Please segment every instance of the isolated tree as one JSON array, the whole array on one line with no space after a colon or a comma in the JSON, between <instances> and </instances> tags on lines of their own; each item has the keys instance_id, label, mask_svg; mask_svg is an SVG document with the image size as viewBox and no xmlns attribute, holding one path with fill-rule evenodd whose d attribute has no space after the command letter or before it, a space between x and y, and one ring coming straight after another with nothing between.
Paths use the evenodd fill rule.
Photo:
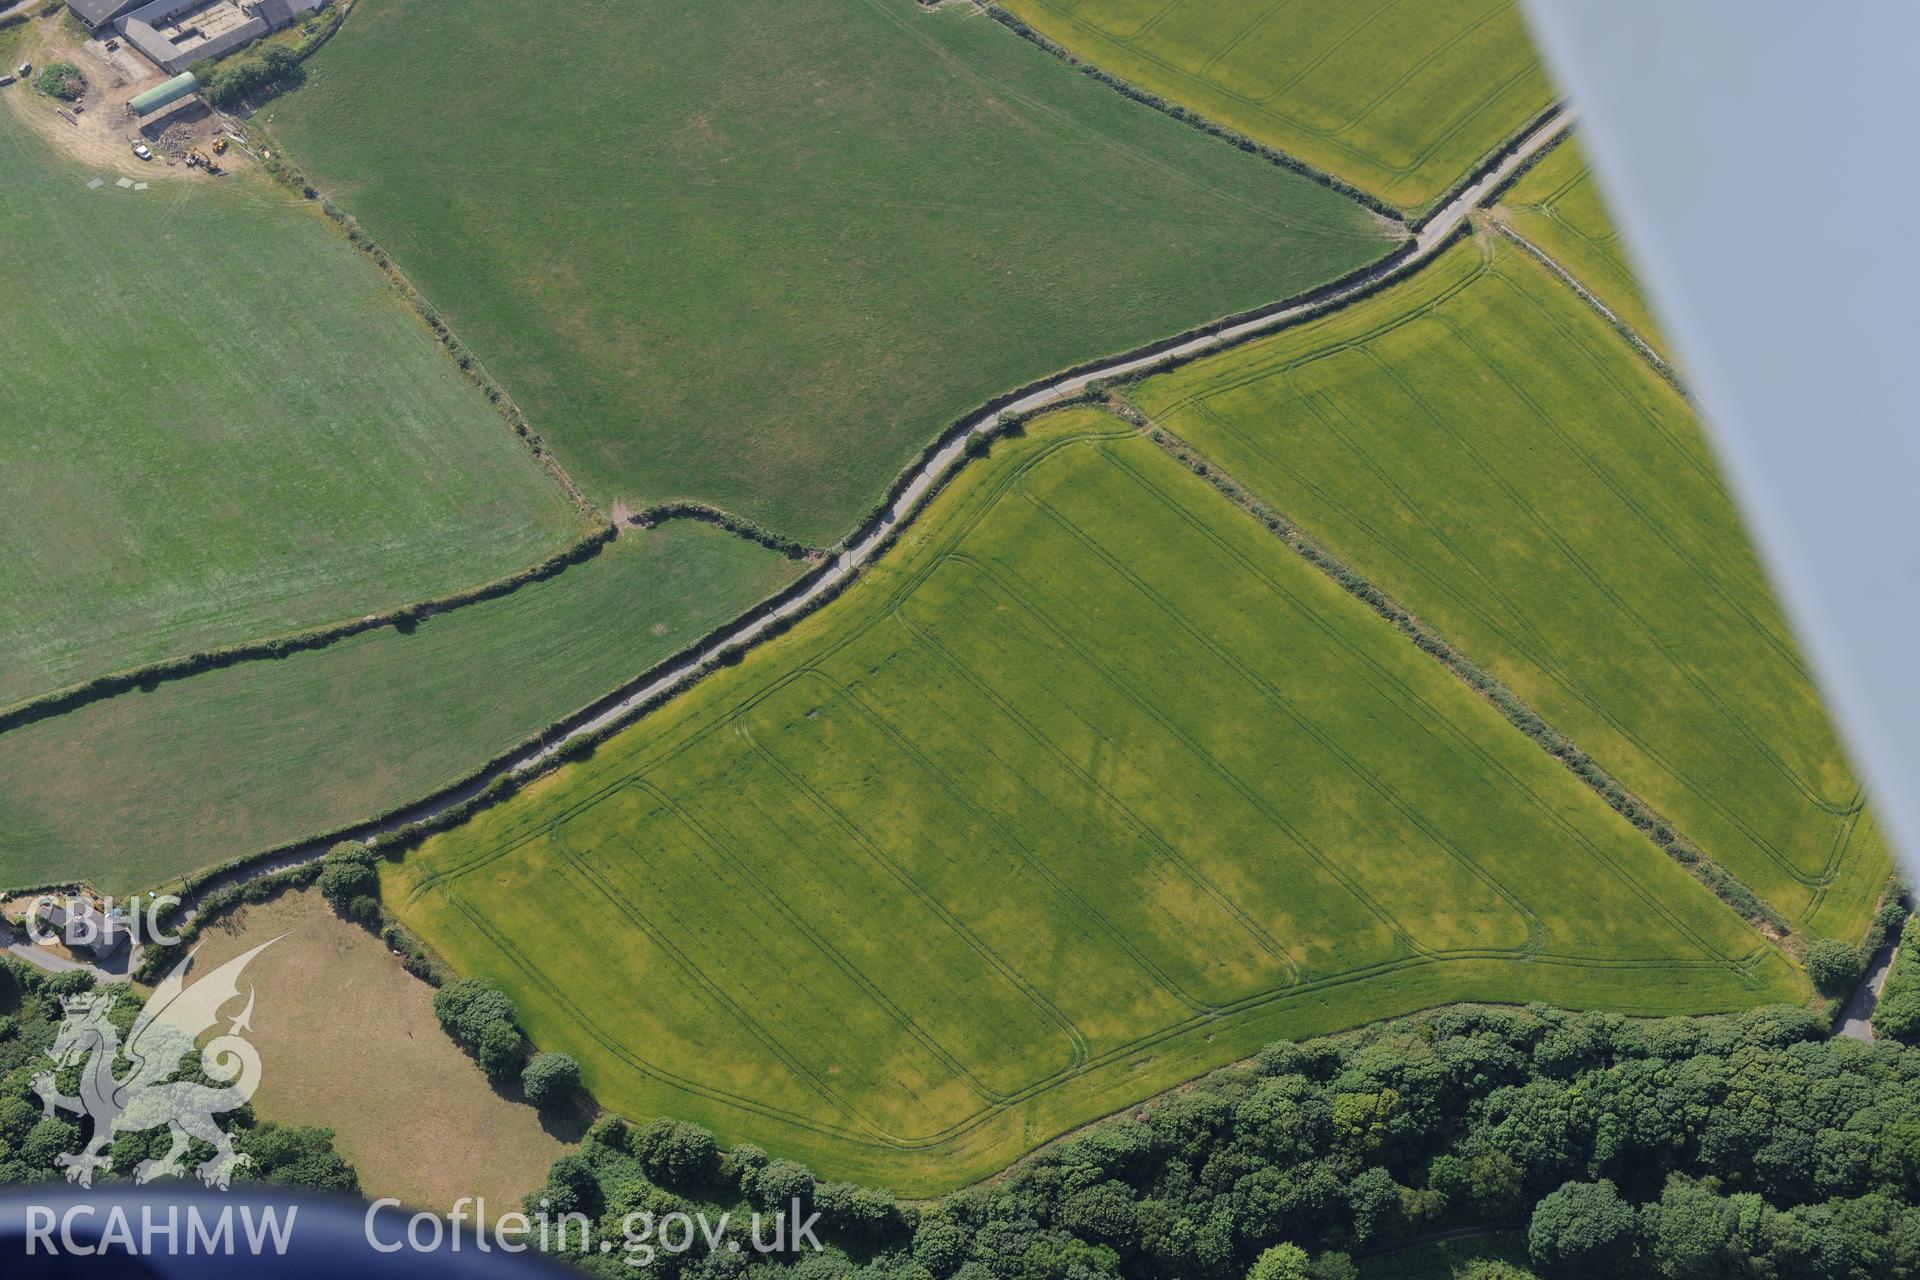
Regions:
<instances>
[{"instance_id":1,"label":"isolated tree","mask_svg":"<svg viewBox=\"0 0 1920 1280\"><path fill-rule=\"evenodd\" d=\"M1637 1239L1637 1217L1632 1207L1620 1198L1612 1181L1568 1182L1536 1204L1529 1226L1528 1247L1534 1264L1548 1280L1611 1280L1631 1274Z\"/></svg>"},{"instance_id":2,"label":"isolated tree","mask_svg":"<svg viewBox=\"0 0 1920 1280\"><path fill-rule=\"evenodd\" d=\"M355 901L363 898L373 902L378 891L378 877L372 867L358 862L339 862L324 867L317 882L320 893L339 913L352 915Z\"/></svg>"},{"instance_id":3,"label":"isolated tree","mask_svg":"<svg viewBox=\"0 0 1920 1280\"><path fill-rule=\"evenodd\" d=\"M549 1052L536 1055L523 1071L521 1076L522 1088L529 1102L537 1107L544 1108L562 1103L572 1097L580 1083L580 1067L572 1057L563 1053Z\"/></svg>"},{"instance_id":4,"label":"isolated tree","mask_svg":"<svg viewBox=\"0 0 1920 1280\"><path fill-rule=\"evenodd\" d=\"M1864 971L1864 961L1857 948L1834 939L1823 938L1814 941L1808 945L1803 962L1809 977L1819 991L1830 996L1842 995L1852 990L1860 981Z\"/></svg>"}]
</instances>

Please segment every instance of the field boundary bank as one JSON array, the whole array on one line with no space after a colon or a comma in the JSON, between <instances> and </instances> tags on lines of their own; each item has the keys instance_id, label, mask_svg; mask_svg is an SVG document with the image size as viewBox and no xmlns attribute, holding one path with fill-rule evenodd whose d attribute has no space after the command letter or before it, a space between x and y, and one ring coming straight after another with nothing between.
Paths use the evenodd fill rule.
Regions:
<instances>
[{"instance_id":1,"label":"field boundary bank","mask_svg":"<svg viewBox=\"0 0 1920 1280\"><path fill-rule=\"evenodd\" d=\"M913 518L965 464L976 448L1037 412L1104 397L1108 380L1156 373L1324 314L1395 282L1438 253L1467 226L1467 215L1522 162L1557 138L1573 118L1564 110L1482 166L1452 205L1439 212L1425 230L1376 262L1299 295L1034 382L995 397L942 432L900 476L855 533L828 550L828 560L735 619L653 665L598 700L543 729L436 792L340 828L225 861L173 881L188 910L222 887L314 860L340 840L362 840L385 850L404 847L457 823L567 759L586 755L601 741L628 726L713 669L738 662L748 649L780 634L851 586L863 566L885 552Z\"/></svg>"},{"instance_id":2,"label":"field boundary bank","mask_svg":"<svg viewBox=\"0 0 1920 1280\"><path fill-rule=\"evenodd\" d=\"M793 560L821 561L829 554L826 550L811 546L771 530L749 518L738 516L702 501L682 500L656 504L632 513L617 522L636 529L649 529L678 519L710 524Z\"/></svg>"},{"instance_id":3,"label":"field boundary bank","mask_svg":"<svg viewBox=\"0 0 1920 1280\"><path fill-rule=\"evenodd\" d=\"M1148 437L1188 470L1205 480L1225 499L1256 520L1285 545L1382 618L1501 713L1510 724L1575 775L1616 812L1746 922L1777 942L1791 936L1791 927L1781 915L1638 796L1626 789L1601 765L1518 696L1419 617L1320 544L1300 526L1171 430L1150 422Z\"/></svg>"},{"instance_id":4,"label":"field boundary bank","mask_svg":"<svg viewBox=\"0 0 1920 1280\"><path fill-rule=\"evenodd\" d=\"M354 619L167 658L95 677L0 709L0 735L113 698L251 662L276 659L323 650L348 639L389 626L406 634L421 622L513 594L536 583L551 580L571 568L591 561L616 539L622 527L642 531L683 520L711 525L790 559L818 562L827 553L764 528L753 521L701 503L676 502L659 505L603 525L531 566L472 588L401 605Z\"/></svg>"},{"instance_id":5,"label":"field boundary bank","mask_svg":"<svg viewBox=\"0 0 1920 1280\"><path fill-rule=\"evenodd\" d=\"M344 640L388 626L406 630L426 619L512 594L523 587L558 576L563 570L592 559L617 536L617 526L608 522L532 565L481 585L351 619L162 659L94 677L0 709L0 735L135 690L146 692L164 684L251 661L268 660L324 649Z\"/></svg>"},{"instance_id":6,"label":"field boundary bank","mask_svg":"<svg viewBox=\"0 0 1920 1280\"><path fill-rule=\"evenodd\" d=\"M992 0L966 0L1006 28L1085 75L1131 99L1243 151L1342 194L1414 234L1421 231L1466 192L1480 174L1555 117L1569 110L1565 99L1555 99L1492 146L1463 177L1426 204L1409 210L1395 205L1333 173L1140 86L1059 44ZM938 8L948 0L917 0L926 9ZM1530 164L1507 176L1507 184L1518 177ZM1498 194L1498 189L1486 193L1489 199Z\"/></svg>"},{"instance_id":7,"label":"field boundary bank","mask_svg":"<svg viewBox=\"0 0 1920 1280\"><path fill-rule=\"evenodd\" d=\"M1676 369L1636 330L1609 307L1574 275L1543 249L1495 214L1488 217L1485 222L1495 231L1514 243L1571 289L1635 349L1637 353L1698 412L1700 406Z\"/></svg>"},{"instance_id":8,"label":"field boundary bank","mask_svg":"<svg viewBox=\"0 0 1920 1280\"><path fill-rule=\"evenodd\" d=\"M311 202L318 202L321 212L343 232L348 242L367 255L432 333L466 378L478 387L584 518L603 519L598 507L579 487L532 426L530 419L466 344L455 335L437 310L354 218L322 195L301 173L260 143L249 119L272 100L299 87L275 83L245 105L246 117L237 119L232 112L216 107L216 115L227 131L271 179L294 190ZM298 62L303 65L328 44L357 9L361 0L334 0L331 24L298 54ZM245 55L237 50L220 61Z\"/></svg>"}]
</instances>

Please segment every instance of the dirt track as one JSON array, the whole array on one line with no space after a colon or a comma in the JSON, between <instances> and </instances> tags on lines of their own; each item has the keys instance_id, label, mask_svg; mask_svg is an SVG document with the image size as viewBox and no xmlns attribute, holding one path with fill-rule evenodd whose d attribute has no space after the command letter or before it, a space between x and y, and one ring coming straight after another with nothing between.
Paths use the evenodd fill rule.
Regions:
<instances>
[{"instance_id":1,"label":"dirt track","mask_svg":"<svg viewBox=\"0 0 1920 1280\"><path fill-rule=\"evenodd\" d=\"M146 76L132 77L127 68L143 66L139 57L123 47L115 56L73 41L55 20L35 20L15 61L30 60L37 69L57 60L78 65L89 85L76 114L69 105L39 92L23 81L0 89L0 99L10 116L61 153L110 181L119 176L152 183L207 180L206 176L177 163L171 165L157 155L153 161L141 161L131 151L131 140L137 135L123 108L129 98L170 78L150 65ZM201 138L209 140L216 121L210 116L195 127ZM72 114L71 122L60 114L63 109Z\"/></svg>"}]
</instances>

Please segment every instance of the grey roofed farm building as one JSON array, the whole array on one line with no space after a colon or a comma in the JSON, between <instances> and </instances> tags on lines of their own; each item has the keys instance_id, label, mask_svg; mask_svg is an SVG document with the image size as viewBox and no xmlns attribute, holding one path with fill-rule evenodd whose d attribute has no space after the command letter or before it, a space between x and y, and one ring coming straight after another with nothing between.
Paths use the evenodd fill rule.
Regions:
<instances>
[{"instance_id":1,"label":"grey roofed farm building","mask_svg":"<svg viewBox=\"0 0 1920 1280\"><path fill-rule=\"evenodd\" d=\"M142 0L67 0L68 9L91 31L97 31L117 17L138 5Z\"/></svg>"},{"instance_id":2,"label":"grey roofed farm building","mask_svg":"<svg viewBox=\"0 0 1920 1280\"><path fill-rule=\"evenodd\" d=\"M179 73L194 63L223 56L271 32L289 26L301 15L319 9L325 0L151 0L118 18L114 25L124 38L166 71Z\"/></svg>"},{"instance_id":3,"label":"grey roofed farm building","mask_svg":"<svg viewBox=\"0 0 1920 1280\"><path fill-rule=\"evenodd\" d=\"M129 943L129 930L123 923L100 912L83 899L73 899L68 904L52 903L44 909L43 918L48 929L55 933L71 952L89 953L104 961Z\"/></svg>"}]
</instances>

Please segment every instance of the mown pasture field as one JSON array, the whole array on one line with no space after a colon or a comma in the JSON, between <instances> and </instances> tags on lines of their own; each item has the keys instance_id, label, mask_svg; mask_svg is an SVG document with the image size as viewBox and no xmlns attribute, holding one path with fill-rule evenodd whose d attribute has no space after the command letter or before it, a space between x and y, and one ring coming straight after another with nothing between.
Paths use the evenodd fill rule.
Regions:
<instances>
[{"instance_id":1,"label":"mown pasture field","mask_svg":"<svg viewBox=\"0 0 1920 1280\"><path fill-rule=\"evenodd\" d=\"M264 1120L331 1127L337 1149L356 1167L366 1197L396 1197L406 1204L446 1212L461 1196L484 1196L490 1204L511 1206L542 1183L550 1163L567 1149L531 1106L497 1093L473 1060L447 1037L431 1009L433 989L407 972L377 935L339 915L311 888L242 907L198 935L194 973L204 973L262 943L271 943L245 971L257 997L249 1040L259 1049L265 1069L252 1105Z\"/></svg>"},{"instance_id":2,"label":"mown pasture field","mask_svg":"<svg viewBox=\"0 0 1920 1280\"><path fill-rule=\"evenodd\" d=\"M1519 248L1489 235L1457 246L1410 281L1327 318L1145 382L1135 398L1145 411L1265 499L1481 664L1797 927L1854 940L1861 936L1891 863L1688 405L1597 313Z\"/></svg>"},{"instance_id":3,"label":"mown pasture field","mask_svg":"<svg viewBox=\"0 0 1920 1280\"><path fill-rule=\"evenodd\" d=\"M1555 97L1513 0L1189 0L1000 0L1001 6L1044 36L1112 75L1334 175L1411 214L1424 212L1489 153L1547 107Z\"/></svg>"},{"instance_id":4,"label":"mown pasture field","mask_svg":"<svg viewBox=\"0 0 1920 1280\"><path fill-rule=\"evenodd\" d=\"M583 531L571 503L371 265L307 205L248 178L157 182L146 192L119 189L115 175L60 159L7 110L0 113L0 428L0 708L111 670L372 613L502 577L557 550ZM152 176L128 153L128 172Z\"/></svg>"},{"instance_id":5,"label":"mown pasture field","mask_svg":"<svg viewBox=\"0 0 1920 1280\"><path fill-rule=\"evenodd\" d=\"M977 14L892 0L794 0L746 5L673 0L631 5L385 0L360 10L312 61L310 84L275 104L273 132L292 156L387 249L517 398L579 482L604 505L703 499L820 546L847 534L930 438L988 398L1058 369L1290 295L1387 253L1390 232L1357 204L1115 95Z\"/></svg>"},{"instance_id":6,"label":"mown pasture field","mask_svg":"<svg viewBox=\"0 0 1920 1280\"><path fill-rule=\"evenodd\" d=\"M1497 214L1567 271L1644 340L1664 354L1666 350L1628 258L1621 235L1608 214L1601 192L1576 139L1568 138L1554 147L1514 184L1502 200Z\"/></svg>"},{"instance_id":7,"label":"mown pasture field","mask_svg":"<svg viewBox=\"0 0 1920 1280\"><path fill-rule=\"evenodd\" d=\"M107 893L151 885L188 871L343 827L433 792L699 638L791 580L800 567L754 544L704 524L673 523L648 532L628 531L590 560L502 597L429 618L407 633L384 627L315 651L247 662L107 699L0 735L0 886L85 877Z\"/></svg>"},{"instance_id":8,"label":"mown pasture field","mask_svg":"<svg viewBox=\"0 0 1920 1280\"><path fill-rule=\"evenodd\" d=\"M1665 1014L1798 998L1803 984L1778 952L1439 665L1150 442L1111 416L1082 408L1042 419L961 476L850 593L573 764L384 869L385 901L458 970L493 977L511 993L536 1044L576 1055L601 1104L635 1118L667 1113L811 1162L821 1176L862 1178L917 1195L970 1182L1057 1133L1284 1037L1305 1036L1451 1000L1531 1001Z\"/></svg>"}]
</instances>

